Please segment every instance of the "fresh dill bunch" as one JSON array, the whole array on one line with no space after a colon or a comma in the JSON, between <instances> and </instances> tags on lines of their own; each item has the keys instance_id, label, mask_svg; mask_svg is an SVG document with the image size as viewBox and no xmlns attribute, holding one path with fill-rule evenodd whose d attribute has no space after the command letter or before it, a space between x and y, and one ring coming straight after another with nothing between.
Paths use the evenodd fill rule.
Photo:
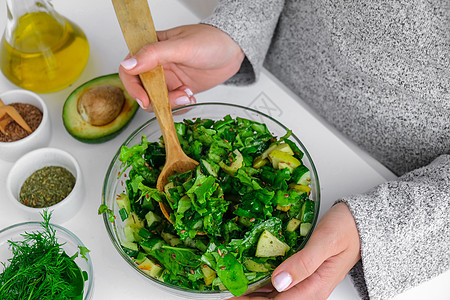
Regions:
<instances>
[{"instance_id":1,"label":"fresh dill bunch","mask_svg":"<svg viewBox=\"0 0 450 300\"><path fill-rule=\"evenodd\" d=\"M8 241L13 255L13 258L8 259L9 265L2 263L4 269L0 276L0 299L4 300L39 299L53 299L57 300L74 299L82 299L83 289L84 291L85 272L82 272L74 260L78 255L78 252L70 258L62 248L62 244L58 243L56 236L56 232L50 224L51 215L45 209L42 215L44 221L40 223L44 231L26 232L21 235L24 239L21 241Z\"/></svg>"}]
</instances>

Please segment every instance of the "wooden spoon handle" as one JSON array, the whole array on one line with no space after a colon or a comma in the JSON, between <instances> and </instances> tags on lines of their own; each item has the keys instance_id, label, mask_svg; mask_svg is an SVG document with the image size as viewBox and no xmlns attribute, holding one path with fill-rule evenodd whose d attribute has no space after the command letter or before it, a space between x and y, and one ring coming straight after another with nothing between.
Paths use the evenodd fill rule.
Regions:
<instances>
[{"instance_id":1,"label":"wooden spoon handle","mask_svg":"<svg viewBox=\"0 0 450 300\"><path fill-rule=\"evenodd\" d=\"M135 54L144 46L158 41L150 9L146 0L112 0L113 5L122 30L123 34L131 55ZM160 126L166 146L166 150L167 160L170 156L180 154L182 150L177 137L172 115L164 73L163 67L159 65L152 70L139 75L142 83L150 98L152 106ZM173 147L167 147L172 143Z\"/></svg>"}]
</instances>

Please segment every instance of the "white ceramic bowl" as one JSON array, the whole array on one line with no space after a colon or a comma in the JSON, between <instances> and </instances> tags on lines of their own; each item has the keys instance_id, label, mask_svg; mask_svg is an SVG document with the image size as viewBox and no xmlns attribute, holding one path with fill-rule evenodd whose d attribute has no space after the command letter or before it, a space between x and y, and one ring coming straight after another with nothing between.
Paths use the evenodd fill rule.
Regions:
<instances>
[{"instance_id":1,"label":"white ceramic bowl","mask_svg":"<svg viewBox=\"0 0 450 300\"><path fill-rule=\"evenodd\" d=\"M49 207L48 210L53 211L52 222L57 223L62 223L69 219L78 212L82 203L84 191L82 180L82 175L80 167L76 159L70 154L62 150L54 148L41 148L28 153L23 156L14 164L9 173L6 182L8 195L10 199L27 220L35 220L37 221L42 219L41 214L45 208L35 208L29 207L19 202L19 195L21 187L25 180L35 171L47 166L58 166L63 167L70 171L76 179L75 184L70 194L64 199L58 203Z\"/></svg>"},{"instance_id":2,"label":"white ceramic bowl","mask_svg":"<svg viewBox=\"0 0 450 300\"><path fill-rule=\"evenodd\" d=\"M0 97L5 105L13 103L22 103L34 105L36 107L44 114L41 122L37 129L28 136L20 140L12 142L0 142L0 159L8 161L14 161L26 153L35 149L48 146L51 136L51 127L49 115L47 107L42 98L36 94L30 91L17 89L18 90L13 90L0 94Z\"/></svg>"},{"instance_id":3,"label":"white ceramic bowl","mask_svg":"<svg viewBox=\"0 0 450 300\"><path fill-rule=\"evenodd\" d=\"M43 230L40 222L27 222L25 223L19 223L0 230L0 262L9 266L8 259L12 258L12 252L8 241L23 241L22 233L28 232L26 233L37 232L42 232ZM52 224L58 243L63 244L61 247L70 257L79 251L79 246L84 247L84 245L76 235L67 229L58 225ZM84 285L84 291L83 300L87 300L92 298L94 286L93 288L94 276L92 262L88 252L85 256L87 257L87 261L79 255L74 260L81 270L87 272L88 278ZM53 223L53 217L52 215L51 223Z\"/></svg>"}]
</instances>

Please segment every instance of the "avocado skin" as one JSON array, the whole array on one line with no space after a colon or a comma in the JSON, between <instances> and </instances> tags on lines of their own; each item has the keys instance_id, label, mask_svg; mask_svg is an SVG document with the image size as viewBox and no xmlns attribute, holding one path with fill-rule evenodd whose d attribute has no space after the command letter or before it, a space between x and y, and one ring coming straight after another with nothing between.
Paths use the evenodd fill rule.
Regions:
<instances>
[{"instance_id":1,"label":"avocado skin","mask_svg":"<svg viewBox=\"0 0 450 300\"><path fill-rule=\"evenodd\" d=\"M114 138L122 132L127 127L130 122L132 118L130 118L128 122L125 124L119 129L113 133L103 136L95 138L85 138L78 136L67 129L67 127L64 123L65 128L72 137L81 142L88 144L98 144L106 142Z\"/></svg>"},{"instance_id":2,"label":"avocado skin","mask_svg":"<svg viewBox=\"0 0 450 300\"><path fill-rule=\"evenodd\" d=\"M62 116L64 127L71 136L84 143L93 144L102 143L111 140L122 132L130 122L136 113L139 107L137 103L126 91L117 72L91 79L78 87L69 95L65 102L63 109ZM116 86L123 90L125 97L125 102L121 112L114 121L102 126L93 126L84 121L79 114L77 108L77 103L80 96L88 89L97 85L104 85L108 84Z\"/></svg>"}]
</instances>

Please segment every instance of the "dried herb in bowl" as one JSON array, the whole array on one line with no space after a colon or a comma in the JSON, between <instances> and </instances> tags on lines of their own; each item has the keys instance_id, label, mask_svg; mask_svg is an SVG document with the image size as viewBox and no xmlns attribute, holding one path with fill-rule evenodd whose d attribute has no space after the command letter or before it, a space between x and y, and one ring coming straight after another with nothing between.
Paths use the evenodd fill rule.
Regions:
<instances>
[{"instance_id":1,"label":"dried herb in bowl","mask_svg":"<svg viewBox=\"0 0 450 300\"><path fill-rule=\"evenodd\" d=\"M36 171L26 179L21 188L19 196L19 199L21 203L27 206L37 208L45 208L57 204L69 195L73 188L76 180L72 173L63 167L53 166L47 166Z\"/></svg>"},{"instance_id":2,"label":"dried herb in bowl","mask_svg":"<svg viewBox=\"0 0 450 300\"><path fill-rule=\"evenodd\" d=\"M42 215L44 220L41 224L43 231L26 232L22 234L23 241L8 241L13 255L8 261L9 264L2 262L4 269L0 276L0 299L6 300L29 299L83 299L84 289L84 284L87 279L87 273L81 270L74 260L79 254L87 260L85 255L90 251L86 248L78 245L79 251L70 256L62 249L63 245L58 242L55 229L49 224L51 215L45 211Z\"/></svg>"}]
</instances>

